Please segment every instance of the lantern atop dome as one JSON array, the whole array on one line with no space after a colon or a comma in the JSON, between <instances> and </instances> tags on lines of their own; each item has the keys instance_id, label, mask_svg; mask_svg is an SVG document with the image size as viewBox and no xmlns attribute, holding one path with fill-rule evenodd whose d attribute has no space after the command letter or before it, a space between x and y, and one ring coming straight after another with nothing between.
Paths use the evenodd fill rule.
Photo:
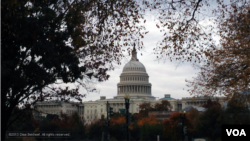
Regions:
<instances>
[{"instance_id":1,"label":"lantern atop dome","mask_svg":"<svg viewBox=\"0 0 250 141\"><path fill-rule=\"evenodd\" d=\"M134 44L134 48L133 46L132 54L131 61L139 61L137 57L137 52L135 48L135 42Z\"/></svg>"}]
</instances>

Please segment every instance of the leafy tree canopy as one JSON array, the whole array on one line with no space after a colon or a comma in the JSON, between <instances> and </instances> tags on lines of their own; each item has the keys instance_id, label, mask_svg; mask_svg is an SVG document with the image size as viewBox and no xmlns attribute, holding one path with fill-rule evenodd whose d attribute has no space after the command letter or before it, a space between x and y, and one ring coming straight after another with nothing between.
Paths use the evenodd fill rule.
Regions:
<instances>
[{"instance_id":1,"label":"leafy tree canopy","mask_svg":"<svg viewBox=\"0 0 250 141\"><path fill-rule=\"evenodd\" d=\"M137 23L143 18L142 12L139 11L140 5L132 0L123 1L109 0L105 1L101 0L44 0L40 1L32 0L4 0L1 4L1 13L2 36L1 43L2 51L1 55L2 59L1 65L2 79L3 85L1 91L2 110L5 114L3 127L5 132L9 125L9 119L14 108L18 105L38 101L49 100L56 97L60 100L66 101L74 99L81 101L85 93L79 93L79 88L83 87L89 91L87 85L90 80L104 81L110 78L106 71L114 68L114 64L120 64L123 57L123 52L130 50L127 46L129 46L137 39L143 38L145 28ZM56 83L77 83L76 88L71 89L67 88L61 88L51 85Z\"/></svg>"},{"instance_id":2,"label":"leafy tree canopy","mask_svg":"<svg viewBox=\"0 0 250 141\"><path fill-rule=\"evenodd\" d=\"M163 100L159 103L156 103L155 106L154 110L155 109L157 111L171 111L172 107L169 101L167 100Z\"/></svg>"},{"instance_id":3,"label":"leafy tree canopy","mask_svg":"<svg viewBox=\"0 0 250 141\"><path fill-rule=\"evenodd\" d=\"M145 103L141 103L139 106L139 115L135 116L138 118L142 118L150 116L148 115L150 111L152 111L153 108L149 102L143 102Z\"/></svg>"},{"instance_id":4,"label":"leafy tree canopy","mask_svg":"<svg viewBox=\"0 0 250 141\"><path fill-rule=\"evenodd\" d=\"M222 0L157 0L151 1L149 0L142 3L151 11L158 11L155 15L157 21L156 25L164 35L162 40L160 40L154 49L155 53L159 59L168 59L181 62L191 62L201 69L201 71L195 79L187 82L190 87L189 93L193 95L221 95L230 98L238 91L245 91L250 88L250 72L249 74L250 66L249 56L250 46L249 34L250 4L248 0L232 0L228 1Z\"/></svg>"},{"instance_id":5,"label":"leafy tree canopy","mask_svg":"<svg viewBox=\"0 0 250 141\"><path fill-rule=\"evenodd\" d=\"M250 83L250 64L249 60L250 48L250 38L249 34L250 30L249 24L250 14L250 3L246 3L244 7L239 8L238 6L232 5L227 18L220 22L218 29L218 33L221 38L218 46L213 52L209 59L208 63L203 65L200 70L199 74L192 81L187 81L190 88L189 93L195 95L200 95L198 94L207 95L220 95L225 96L228 98L241 97L243 93L249 93ZM245 98L249 103L250 99L250 95L245 95Z\"/></svg>"}]
</instances>

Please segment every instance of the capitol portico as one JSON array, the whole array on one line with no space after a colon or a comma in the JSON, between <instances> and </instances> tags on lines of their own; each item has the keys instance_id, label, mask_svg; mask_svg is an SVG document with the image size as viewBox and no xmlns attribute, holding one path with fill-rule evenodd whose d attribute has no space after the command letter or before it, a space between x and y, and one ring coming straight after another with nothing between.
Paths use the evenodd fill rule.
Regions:
<instances>
[{"instance_id":1,"label":"capitol portico","mask_svg":"<svg viewBox=\"0 0 250 141\"><path fill-rule=\"evenodd\" d=\"M152 94L152 85L149 80L149 75L147 74L145 66L141 63L137 57L137 52L134 45L132 53L131 59L124 67L122 72L120 76L120 81L117 85L117 96L111 99L106 99L106 96L101 96L99 100L83 102L82 104L78 104L78 108L72 107L68 111L66 106L57 107L56 111L50 111L53 113L58 113L58 111L65 111L68 113L72 114L71 110L72 111L78 112L81 119L86 123L90 123L95 120L100 119L102 115L106 118L107 112L106 107L107 101L108 101L114 112L120 112L121 109L125 109L125 105L124 96L129 94L130 98L130 105L129 112L133 114L135 113L139 113L139 105L145 102L149 102L153 107L155 103L159 103L163 100L168 100L172 106L171 111L180 111L188 106L193 105L199 106L203 104L207 101L207 97L191 98L183 98L179 100L172 98L170 94L165 94L163 98L157 100ZM223 98L213 99L217 101L222 104L224 100ZM46 106L41 106L48 104L45 102L41 103L38 103L39 107L48 107ZM46 109L42 109L44 110L39 110L42 112L51 110Z\"/></svg>"}]
</instances>

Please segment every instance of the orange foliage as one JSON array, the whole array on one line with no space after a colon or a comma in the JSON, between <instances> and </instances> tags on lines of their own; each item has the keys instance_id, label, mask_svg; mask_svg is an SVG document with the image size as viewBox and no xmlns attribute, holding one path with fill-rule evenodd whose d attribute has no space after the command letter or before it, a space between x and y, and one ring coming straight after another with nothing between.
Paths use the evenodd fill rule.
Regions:
<instances>
[{"instance_id":1,"label":"orange foliage","mask_svg":"<svg viewBox=\"0 0 250 141\"><path fill-rule=\"evenodd\" d=\"M164 128L164 132L165 136L169 136L170 137L174 140L178 139L177 138L177 134L176 130L178 125L178 123L180 120L180 116L178 112L175 112L171 114L169 118L164 120L163 122Z\"/></svg>"},{"instance_id":2,"label":"orange foliage","mask_svg":"<svg viewBox=\"0 0 250 141\"><path fill-rule=\"evenodd\" d=\"M134 126L134 123L132 123L127 127L131 130L133 130Z\"/></svg>"},{"instance_id":3,"label":"orange foliage","mask_svg":"<svg viewBox=\"0 0 250 141\"><path fill-rule=\"evenodd\" d=\"M197 109L193 108L191 108L187 114L186 116L187 120L187 127L188 131L192 133L195 132L196 128L195 130L195 126L198 120L199 116L199 111Z\"/></svg>"},{"instance_id":4,"label":"orange foliage","mask_svg":"<svg viewBox=\"0 0 250 141\"><path fill-rule=\"evenodd\" d=\"M150 115L148 118L144 118L140 119L137 123L139 126L143 126L145 124L158 124L158 123L155 116L154 115Z\"/></svg>"},{"instance_id":5,"label":"orange foliage","mask_svg":"<svg viewBox=\"0 0 250 141\"><path fill-rule=\"evenodd\" d=\"M125 124L126 123L126 119L125 116L120 116L118 117L112 117L110 120L110 125L121 124Z\"/></svg>"},{"instance_id":6,"label":"orange foliage","mask_svg":"<svg viewBox=\"0 0 250 141\"><path fill-rule=\"evenodd\" d=\"M169 118L164 120L163 122L164 126L167 122L168 124L168 128L169 126L172 127L177 126L178 123L180 119L180 114L177 112L175 112L171 114Z\"/></svg>"}]
</instances>

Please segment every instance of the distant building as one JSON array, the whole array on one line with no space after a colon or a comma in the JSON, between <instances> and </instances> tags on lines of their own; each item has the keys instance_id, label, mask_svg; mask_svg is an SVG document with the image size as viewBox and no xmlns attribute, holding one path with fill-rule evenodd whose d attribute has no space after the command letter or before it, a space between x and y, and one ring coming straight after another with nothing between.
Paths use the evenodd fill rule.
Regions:
<instances>
[{"instance_id":1,"label":"distant building","mask_svg":"<svg viewBox=\"0 0 250 141\"><path fill-rule=\"evenodd\" d=\"M191 110L189 109L195 108L193 109L197 109L198 112L202 112L206 111L206 108L197 106L194 106L192 105L187 107L183 109L182 108L182 112L186 111L184 112L188 112Z\"/></svg>"},{"instance_id":2,"label":"distant building","mask_svg":"<svg viewBox=\"0 0 250 141\"><path fill-rule=\"evenodd\" d=\"M181 99L182 103L182 109L189 106L201 106L205 104L206 104L207 100L210 99L211 101L215 101L221 104L222 105L226 99L225 97L215 97L205 96L201 96L199 97L185 97Z\"/></svg>"},{"instance_id":3,"label":"distant building","mask_svg":"<svg viewBox=\"0 0 250 141\"><path fill-rule=\"evenodd\" d=\"M66 115L70 116L74 113L77 112L79 115L82 121L83 121L84 117L83 119L84 108L83 104L76 103L72 102L68 103L66 102L62 102L54 100L55 101L43 102L37 102L35 106L34 116L37 120L38 119L41 117L46 117L48 113L49 114L55 114L60 115L60 113L66 114Z\"/></svg>"},{"instance_id":4,"label":"distant building","mask_svg":"<svg viewBox=\"0 0 250 141\"><path fill-rule=\"evenodd\" d=\"M47 113L58 114L61 112L71 116L74 112L78 112L81 119L87 124L92 122L95 120L100 119L103 114L105 118L107 114L106 104L108 100L114 112L118 112L122 109L125 109L124 98L125 94L130 96L130 107L129 112L133 114L135 113L139 113L139 105L145 102L149 102L153 107L155 103L159 103L163 100L168 100L172 106L171 111L180 111L185 108L191 105L195 105L197 106L201 105L205 103L207 99L206 97L192 98L188 97L180 99L180 100L172 98L170 94L165 94L165 96L158 100L152 95L152 85L149 81L149 76L146 71L146 69L143 64L139 61L137 57L137 53L135 47L134 47L132 52L132 56L130 61L125 65L122 72L120 76L120 81L117 85L117 96L111 99L106 99L106 96L101 96L99 100L83 102L82 104L72 103L65 103L56 101L48 102L37 103L36 106L38 111L41 111L41 115L45 117ZM165 116L164 113L158 114L160 120L167 118L170 112L168 112ZM219 101L222 102L223 98L218 98Z\"/></svg>"}]
</instances>

